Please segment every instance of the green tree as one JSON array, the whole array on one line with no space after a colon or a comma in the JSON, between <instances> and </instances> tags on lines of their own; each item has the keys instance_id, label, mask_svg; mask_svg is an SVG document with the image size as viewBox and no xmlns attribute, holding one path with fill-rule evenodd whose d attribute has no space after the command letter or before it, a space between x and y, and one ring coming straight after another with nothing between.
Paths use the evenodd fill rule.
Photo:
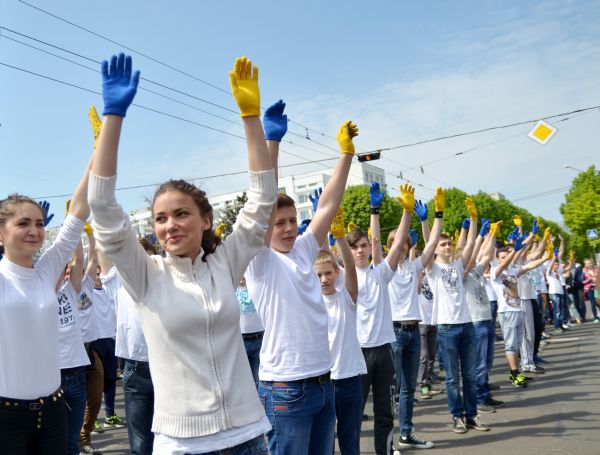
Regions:
<instances>
[{"instance_id":1,"label":"green tree","mask_svg":"<svg viewBox=\"0 0 600 455\"><path fill-rule=\"evenodd\" d=\"M239 212L248 199L246 192L241 193L243 194L237 196L233 201L227 201L224 207L221 211L219 220L217 224L221 224L221 223L225 225L222 235L222 239L225 239L232 231L233 225L235 224Z\"/></svg>"},{"instance_id":2,"label":"green tree","mask_svg":"<svg viewBox=\"0 0 600 455\"><path fill-rule=\"evenodd\" d=\"M560 207L560 211L567 226L570 230L572 234L572 249L576 252L576 256L580 259L591 256L593 249L599 245L598 240L587 240L586 231L590 229L596 229L600 227L600 172L596 172L595 167L591 165L586 171L581 173L574 178L569 192L565 195L565 201Z\"/></svg>"}]
</instances>

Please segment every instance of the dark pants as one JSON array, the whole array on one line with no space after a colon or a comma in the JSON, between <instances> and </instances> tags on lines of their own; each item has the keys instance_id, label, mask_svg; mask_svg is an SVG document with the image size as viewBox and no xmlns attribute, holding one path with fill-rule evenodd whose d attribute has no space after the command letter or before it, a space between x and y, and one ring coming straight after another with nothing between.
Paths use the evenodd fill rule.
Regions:
<instances>
[{"instance_id":1,"label":"dark pants","mask_svg":"<svg viewBox=\"0 0 600 455\"><path fill-rule=\"evenodd\" d=\"M496 323L497 321L497 315L498 305L497 301L493 300L495 301L490 301L491 310L492 316L492 323L494 331L495 334Z\"/></svg>"},{"instance_id":2,"label":"dark pants","mask_svg":"<svg viewBox=\"0 0 600 455\"><path fill-rule=\"evenodd\" d=\"M5 455L34 455L67 454L67 421L64 394L60 391L60 398L57 394L34 401L17 400L0 396L0 454Z\"/></svg>"},{"instance_id":3,"label":"dark pants","mask_svg":"<svg viewBox=\"0 0 600 455\"><path fill-rule=\"evenodd\" d=\"M573 289L572 296L573 302L576 309L579 314L580 320L585 320L586 314L586 309L582 289Z\"/></svg>"},{"instance_id":4,"label":"dark pants","mask_svg":"<svg viewBox=\"0 0 600 455\"><path fill-rule=\"evenodd\" d=\"M489 373L493 364L495 337L495 329L492 324L492 320L478 321L473 323L475 332L476 340L477 357L475 370L477 390L477 404L485 404L492 396L489 386Z\"/></svg>"},{"instance_id":5,"label":"dark pants","mask_svg":"<svg viewBox=\"0 0 600 455\"><path fill-rule=\"evenodd\" d=\"M421 341L421 346L420 361L418 373L418 380L420 387L430 387L432 382L434 364L435 360L437 340L437 327L435 326L426 324L419 326Z\"/></svg>"},{"instance_id":6,"label":"dark pants","mask_svg":"<svg viewBox=\"0 0 600 455\"><path fill-rule=\"evenodd\" d=\"M249 441L244 442L228 449L213 451L207 453L199 454L197 455L268 455L267 443L266 443L264 435L261 435ZM192 454L186 454L189 455L194 455Z\"/></svg>"},{"instance_id":7,"label":"dark pants","mask_svg":"<svg viewBox=\"0 0 600 455\"><path fill-rule=\"evenodd\" d=\"M585 293L585 298L590 301L591 310L593 314L594 319L598 319L598 315L597 311L595 294L594 291L594 287L586 292Z\"/></svg>"},{"instance_id":8,"label":"dark pants","mask_svg":"<svg viewBox=\"0 0 600 455\"><path fill-rule=\"evenodd\" d=\"M67 407L68 447L67 455L79 455L80 432L83 423L87 397L85 374L86 367L81 367L76 369L63 370L61 373L61 387L65 394L65 399Z\"/></svg>"},{"instance_id":9,"label":"dark pants","mask_svg":"<svg viewBox=\"0 0 600 455\"><path fill-rule=\"evenodd\" d=\"M396 340L392 345L396 370L396 387L399 394L398 407L398 417L401 436L409 436L413 431L413 415L414 399L421 348L420 332L417 324L411 329L403 328L395 322L394 329Z\"/></svg>"},{"instance_id":10,"label":"dark pants","mask_svg":"<svg viewBox=\"0 0 600 455\"><path fill-rule=\"evenodd\" d=\"M91 349L95 351L101 359L104 370L104 386L103 390L104 394L104 407L106 417L110 417L115 415L115 400L116 390L117 368L118 361L115 352L115 340L112 338L102 338L91 343Z\"/></svg>"},{"instance_id":11,"label":"dark pants","mask_svg":"<svg viewBox=\"0 0 600 455\"><path fill-rule=\"evenodd\" d=\"M136 362L125 358L123 381L123 385L125 405L125 413L127 417L127 425L130 448L130 454L134 455L143 454L151 455L153 446L154 434L151 430L154 406L154 396L153 385L148 362Z\"/></svg>"},{"instance_id":12,"label":"dark pants","mask_svg":"<svg viewBox=\"0 0 600 455\"><path fill-rule=\"evenodd\" d=\"M544 326L542 318L542 314L539 305L538 300L532 299L531 302L533 315L534 327L534 358L538 355L540 343Z\"/></svg>"},{"instance_id":13,"label":"dark pants","mask_svg":"<svg viewBox=\"0 0 600 455\"><path fill-rule=\"evenodd\" d=\"M337 422L337 436L339 448L342 455L358 455L360 452L360 432L362 413L362 386L360 376L353 376L355 377L346 378L333 381L335 400L335 406Z\"/></svg>"},{"instance_id":14,"label":"dark pants","mask_svg":"<svg viewBox=\"0 0 600 455\"><path fill-rule=\"evenodd\" d=\"M361 376L362 385L363 413L372 386L373 392L374 426L375 451L377 455L387 455L392 454L393 422L394 391L395 383L395 369L392 349L390 344L369 348L362 348L367 368L367 374Z\"/></svg>"},{"instance_id":15,"label":"dark pants","mask_svg":"<svg viewBox=\"0 0 600 455\"><path fill-rule=\"evenodd\" d=\"M258 389L258 375L260 363L260 353L264 331L254 333L242 334L245 349L250 366L253 378Z\"/></svg>"}]
</instances>

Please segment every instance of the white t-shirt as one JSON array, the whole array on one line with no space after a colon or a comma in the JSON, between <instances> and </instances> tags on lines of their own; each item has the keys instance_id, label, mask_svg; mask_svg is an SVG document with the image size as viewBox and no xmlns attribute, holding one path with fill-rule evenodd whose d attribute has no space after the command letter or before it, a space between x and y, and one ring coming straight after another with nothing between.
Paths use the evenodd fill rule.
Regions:
<instances>
[{"instance_id":1,"label":"white t-shirt","mask_svg":"<svg viewBox=\"0 0 600 455\"><path fill-rule=\"evenodd\" d=\"M79 296L73 287L70 281L64 282L57 293L57 297L59 305L58 312L59 339L60 353L60 365L61 369L71 368L88 365L90 364L89 358L85 350L84 344L79 324L78 311Z\"/></svg>"},{"instance_id":2,"label":"white t-shirt","mask_svg":"<svg viewBox=\"0 0 600 455\"><path fill-rule=\"evenodd\" d=\"M537 268L531 271L531 276L532 282L536 291L540 293L546 294L548 293L548 289L545 278L545 273L548 266L549 262L547 261Z\"/></svg>"},{"instance_id":3,"label":"white t-shirt","mask_svg":"<svg viewBox=\"0 0 600 455\"><path fill-rule=\"evenodd\" d=\"M563 287L560 281L559 275L560 275L559 270L553 271L548 267L546 271L546 276L548 284L548 294L563 294Z\"/></svg>"},{"instance_id":4,"label":"white t-shirt","mask_svg":"<svg viewBox=\"0 0 600 455\"><path fill-rule=\"evenodd\" d=\"M517 280L517 276L519 269L516 267L510 266L502 272L500 276L496 276L496 267L492 267L490 274L490 278L491 280L497 295L498 309L498 313L514 311L522 311L521 301L519 297Z\"/></svg>"},{"instance_id":5,"label":"white t-shirt","mask_svg":"<svg viewBox=\"0 0 600 455\"><path fill-rule=\"evenodd\" d=\"M435 262L432 267L427 273L430 287L434 296L434 300L432 312L432 325L445 324L461 324L471 322L471 318L465 296L465 292L463 284L464 269L462 259L459 259L454 262L449 264L443 264Z\"/></svg>"},{"instance_id":6,"label":"white t-shirt","mask_svg":"<svg viewBox=\"0 0 600 455\"><path fill-rule=\"evenodd\" d=\"M465 295L472 321L474 322L491 320L492 319L490 302L483 286L483 267L477 263L471 270L464 279Z\"/></svg>"},{"instance_id":7,"label":"white t-shirt","mask_svg":"<svg viewBox=\"0 0 600 455\"><path fill-rule=\"evenodd\" d=\"M100 339L107 338L114 338L116 335L116 305L114 300L104 288L96 290L94 280L91 276L86 275L82 283L82 289L93 302L92 309L95 315Z\"/></svg>"},{"instance_id":8,"label":"white t-shirt","mask_svg":"<svg viewBox=\"0 0 600 455\"><path fill-rule=\"evenodd\" d=\"M100 333L96 313L94 310L92 301L83 287L83 281L82 284L82 290L79 296L78 305L78 313L82 338L85 343L92 342L100 338Z\"/></svg>"},{"instance_id":9,"label":"white t-shirt","mask_svg":"<svg viewBox=\"0 0 600 455\"><path fill-rule=\"evenodd\" d=\"M419 321L421 318L419 307L418 286L420 275L423 269L421 258L419 257L413 261L405 260L403 264L397 270L389 285L389 291L393 321Z\"/></svg>"},{"instance_id":10,"label":"white t-shirt","mask_svg":"<svg viewBox=\"0 0 600 455\"><path fill-rule=\"evenodd\" d=\"M328 333L330 350L333 363L331 370L331 379L343 379L367 373L366 365L358 339L356 330L357 308L345 286L343 289L335 292L335 294L323 296L328 314Z\"/></svg>"},{"instance_id":11,"label":"white t-shirt","mask_svg":"<svg viewBox=\"0 0 600 455\"><path fill-rule=\"evenodd\" d=\"M250 297L246 286L239 286L236 290L236 296L240 309L240 329L242 334L259 332L264 330L263 326L255 307Z\"/></svg>"},{"instance_id":12,"label":"white t-shirt","mask_svg":"<svg viewBox=\"0 0 600 455\"><path fill-rule=\"evenodd\" d=\"M497 301L497 296L489 278L489 277L485 278L484 279L484 287L489 301Z\"/></svg>"},{"instance_id":13,"label":"white t-shirt","mask_svg":"<svg viewBox=\"0 0 600 455\"><path fill-rule=\"evenodd\" d=\"M264 247L252 260L245 274L248 289L265 329L260 356L259 378L264 381L290 381L317 376L329 372L332 364L328 341L328 316L321 292L321 286L313 266L320 248L309 226L304 235L296 239L294 246L288 253L279 253Z\"/></svg>"},{"instance_id":14,"label":"white t-shirt","mask_svg":"<svg viewBox=\"0 0 600 455\"><path fill-rule=\"evenodd\" d=\"M559 273L559 279L561 283L561 284L564 288L566 285L566 279L564 276L565 271L564 266L561 262L559 265L558 271Z\"/></svg>"},{"instance_id":15,"label":"white t-shirt","mask_svg":"<svg viewBox=\"0 0 600 455\"><path fill-rule=\"evenodd\" d=\"M394 275L394 271L390 267L386 259L371 268L357 269L358 288L357 307L357 332L360 345L365 348L375 347L394 342L396 339L393 327L388 286Z\"/></svg>"},{"instance_id":16,"label":"white t-shirt","mask_svg":"<svg viewBox=\"0 0 600 455\"><path fill-rule=\"evenodd\" d=\"M421 318L420 325L431 325L432 319L433 294L429 285L427 277L425 276L422 283L421 287L421 291L419 294L419 306Z\"/></svg>"},{"instance_id":17,"label":"white t-shirt","mask_svg":"<svg viewBox=\"0 0 600 455\"><path fill-rule=\"evenodd\" d=\"M537 292L533 283L532 278L532 271L528 271L517 278L518 288L519 297L523 300L537 299ZM520 268L527 264L529 261L525 261L519 264L519 269Z\"/></svg>"}]
</instances>

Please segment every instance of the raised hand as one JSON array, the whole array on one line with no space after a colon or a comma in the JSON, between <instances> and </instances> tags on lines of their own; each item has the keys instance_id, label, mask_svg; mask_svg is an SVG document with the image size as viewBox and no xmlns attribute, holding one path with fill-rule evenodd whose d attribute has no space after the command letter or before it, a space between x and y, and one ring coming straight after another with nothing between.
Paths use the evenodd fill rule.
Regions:
<instances>
[{"instance_id":1,"label":"raised hand","mask_svg":"<svg viewBox=\"0 0 600 455\"><path fill-rule=\"evenodd\" d=\"M411 242L411 247L415 246L418 240L418 234L414 229L410 229L409 231L409 235Z\"/></svg>"},{"instance_id":2,"label":"raised hand","mask_svg":"<svg viewBox=\"0 0 600 455\"><path fill-rule=\"evenodd\" d=\"M549 240L551 236L551 229L552 228L548 227L544 230L543 239L545 240Z\"/></svg>"},{"instance_id":3,"label":"raised hand","mask_svg":"<svg viewBox=\"0 0 600 455\"><path fill-rule=\"evenodd\" d=\"M241 117L260 116L260 92L258 82L258 67L252 65L251 61L245 57L236 58L233 71L229 71L230 79L230 83L233 95L240 110Z\"/></svg>"},{"instance_id":4,"label":"raised hand","mask_svg":"<svg viewBox=\"0 0 600 455\"><path fill-rule=\"evenodd\" d=\"M509 234L507 237L507 240L510 241L516 240L519 236L519 231L518 227L515 227Z\"/></svg>"},{"instance_id":5,"label":"raised hand","mask_svg":"<svg viewBox=\"0 0 600 455\"><path fill-rule=\"evenodd\" d=\"M304 219L298 227L298 236L302 235L306 230L310 224L311 220L312 219Z\"/></svg>"},{"instance_id":6,"label":"raised hand","mask_svg":"<svg viewBox=\"0 0 600 455\"><path fill-rule=\"evenodd\" d=\"M513 247L516 252L520 251L524 246L524 237L516 235L515 242Z\"/></svg>"},{"instance_id":7,"label":"raised hand","mask_svg":"<svg viewBox=\"0 0 600 455\"><path fill-rule=\"evenodd\" d=\"M44 200L39 202L38 203L41 209L42 209L44 222L44 227L47 227L55 215L49 213L50 204L48 201Z\"/></svg>"},{"instance_id":8,"label":"raised hand","mask_svg":"<svg viewBox=\"0 0 600 455\"><path fill-rule=\"evenodd\" d=\"M88 115L92 129L94 137L94 142L93 149L96 149L98 142L100 134L102 123L95 106L92 105L88 111Z\"/></svg>"},{"instance_id":9,"label":"raised hand","mask_svg":"<svg viewBox=\"0 0 600 455\"><path fill-rule=\"evenodd\" d=\"M88 237L93 234L93 229L90 223L88 222L87 221L84 225L83 230Z\"/></svg>"},{"instance_id":10,"label":"raised hand","mask_svg":"<svg viewBox=\"0 0 600 455\"><path fill-rule=\"evenodd\" d=\"M352 139L358 135L358 127L349 120L342 125L339 130L337 136L337 140L342 154L346 154L355 155L355 147L353 143Z\"/></svg>"},{"instance_id":11,"label":"raised hand","mask_svg":"<svg viewBox=\"0 0 600 455\"><path fill-rule=\"evenodd\" d=\"M341 238L345 236L344 226L345 226L343 207L340 205L336 214L331 222L329 230L335 239Z\"/></svg>"},{"instance_id":12,"label":"raised hand","mask_svg":"<svg viewBox=\"0 0 600 455\"><path fill-rule=\"evenodd\" d=\"M216 237L220 239L222 239L222 236L225 228L225 224L221 223L215 228L214 232Z\"/></svg>"},{"instance_id":13,"label":"raised hand","mask_svg":"<svg viewBox=\"0 0 600 455\"><path fill-rule=\"evenodd\" d=\"M336 242L336 240L335 236L331 233L328 234L328 239L330 248L333 248Z\"/></svg>"},{"instance_id":14,"label":"raised hand","mask_svg":"<svg viewBox=\"0 0 600 455\"><path fill-rule=\"evenodd\" d=\"M370 204L371 208L378 208L381 206L384 196L384 192L380 191L380 186L378 182L373 182L370 187Z\"/></svg>"},{"instance_id":15,"label":"raised hand","mask_svg":"<svg viewBox=\"0 0 600 455\"><path fill-rule=\"evenodd\" d=\"M483 219L482 217L482 225L480 229L479 235L482 237L485 237L488 233L490 230L491 225L491 221L488 219L484 217Z\"/></svg>"},{"instance_id":16,"label":"raised hand","mask_svg":"<svg viewBox=\"0 0 600 455\"><path fill-rule=\"evenodd\" d=\"M400 192L399 201L405 211L413 212L415 203L414 193L415 191L414 187L409 184L405 184L400 186Z\"/></svg>"},{"instance_id":17,"label":"raised hand","mask_svg":"<svg viewBox=\"0 0 600 455\"><path fill-rule=\"evenodd\" d=\"M421 200L419 200L415 202L415 212L419 217L421 221L426 221L428 218L428 209L426 204L423 204Z\"/></svg>"},{"instance_id":18,"label":"raised hand","mask_svg":"<svg viewBox=\"0 0 600 455\"><path fill-rule=\"evenodd\" d=\"M319 200L322 194L323 190L320 186L319 188L314 190L314 196L309 195L308 197L312 204L313 208L313 212L316 213L318 206Z\"/></svg>"},{"instance_id":19,"label":"raised hand","mask_svg":"<svg viewBox=\"0 0 600 455\"><path fill-rule=\"evenodd\" d=\"M515 215L513 218L513 222L515 226L520 227L522 226L522 219L520 215Z\"/></svg>"},{"instance_id":20,"label":"raised hand","mask_svg":"<svg viewBox=\"0 0 600 455\"><path fill-rule=\"evenodd\" d=\"M553 251L553 254L555 258L558 258L559 252L559 248L557 247L555 247Z\"/></svg>"},{"instance_id":21,"label":"raised hand","mask_svg":"<svg viewBox=\"0 0 600 455\"><path fill-rule=\"evenodd\" d=\"M469 213L471 219L475 220L478 218L478 214L474 201L470 198L466 198L465 200L465 204Z\"/></svg>"},{"instance_id":22,"label":"raised hand","mask_svg":"<svg viewBox=\"0 0 600 455\"><path fill-rule=\"evenodd\" d=\"M500 232L501 225L503 224L503 221L497 221L499 222L492 223L490 226L490 235L497 238Z\"/></svg>"},{"instance_id":23,"label":"raised hand","mask_svg":"<svg viewBox=\"0 0 600 455\"><path fill-rule=\"evenodd\" d=\"M69 213L71 201L71 199L67 199L65 206L65 218Z\"/></svg>"},{"instance_id":24,"label":"raised hand","mask_svg":"<svg viewBox=\"0 0 600 455\"><path fill-rule=\"evenodd\" d=\"M438 212L443 212L445 208L445 193L442 187L437 187L435 191L434 197L434 201L435 211Z\"/></svg>"},{"instance_id":25,"label":"raised hand","mask_svg":"<svg viewBox=\"0 0 600 455\"><path fill-rule=\"evenodd\" d=\"M283 114L286 105L283 100L279 100L268 108L265 112L263 118L263 126L266 140L281 142L282 139L287 132L288 124L287 115Z\"/></svg>"},{"instance_id":26,"label":"raised hand","mask_svg":"<svg viewBox=\"0 0 600 455\"><path fill-rule=\"evenodd\" d=\"M355 223L351 222L350 222L347 227L347 232L350 233L354 231L357 227Z\"/></svg>"},{"instance_id":27,"label":"raised hand","mask_svg":"<svg viewBox=\"0 0 600 455\"><path fill-rule=\"evenodd\" d=\"M469 218L465 218L463 221L462 225L462 229L463 229L468 231L470 226L471 219Z\"/></svg>"},{"instance_id":28,"label":"raised hand","mask_svg":"<svg viewBox=\"0 0 600 455\"><path fill-rule=\"evenodd\" d=\"M109 64L106 60L102 62L102 85L104 104L104 108L103 115L114 115L124 117L136 94L140 76L139 70L132 74L132 58L120 52L119 56L113 55Z\"/></svg>"},{"instance_id":29,"label":"raised hand","mask_svg":"<svg viewBox=\"0 0 600 455\"><path fill-rule=\"evenodd\" d=\"M532 231L531 231L534 236L538 234L540 227L537 220L535 219L534 219L532 227Z\"/></svg>"}]
</instances>

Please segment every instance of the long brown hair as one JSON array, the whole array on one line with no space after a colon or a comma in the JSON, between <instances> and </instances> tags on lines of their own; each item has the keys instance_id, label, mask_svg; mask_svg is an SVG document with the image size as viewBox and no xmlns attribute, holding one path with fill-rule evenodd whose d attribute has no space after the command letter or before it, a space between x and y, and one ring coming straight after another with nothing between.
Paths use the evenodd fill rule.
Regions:
<instances>
[{"instance_id":1,"label":"long brown hair","mask_svg":"<svg viewBox=\"0 0 600 455\"><path fill-rule=\"evenodd\" d=\"M29 203L33 205L39 209L43 218L44 216L43 210L35 200L27 196L15 193L10 195L6 198L0 201L0 226L4 226L8 220L14 216L17 206L25 203Z\"/></svg>"}]
</instances>

